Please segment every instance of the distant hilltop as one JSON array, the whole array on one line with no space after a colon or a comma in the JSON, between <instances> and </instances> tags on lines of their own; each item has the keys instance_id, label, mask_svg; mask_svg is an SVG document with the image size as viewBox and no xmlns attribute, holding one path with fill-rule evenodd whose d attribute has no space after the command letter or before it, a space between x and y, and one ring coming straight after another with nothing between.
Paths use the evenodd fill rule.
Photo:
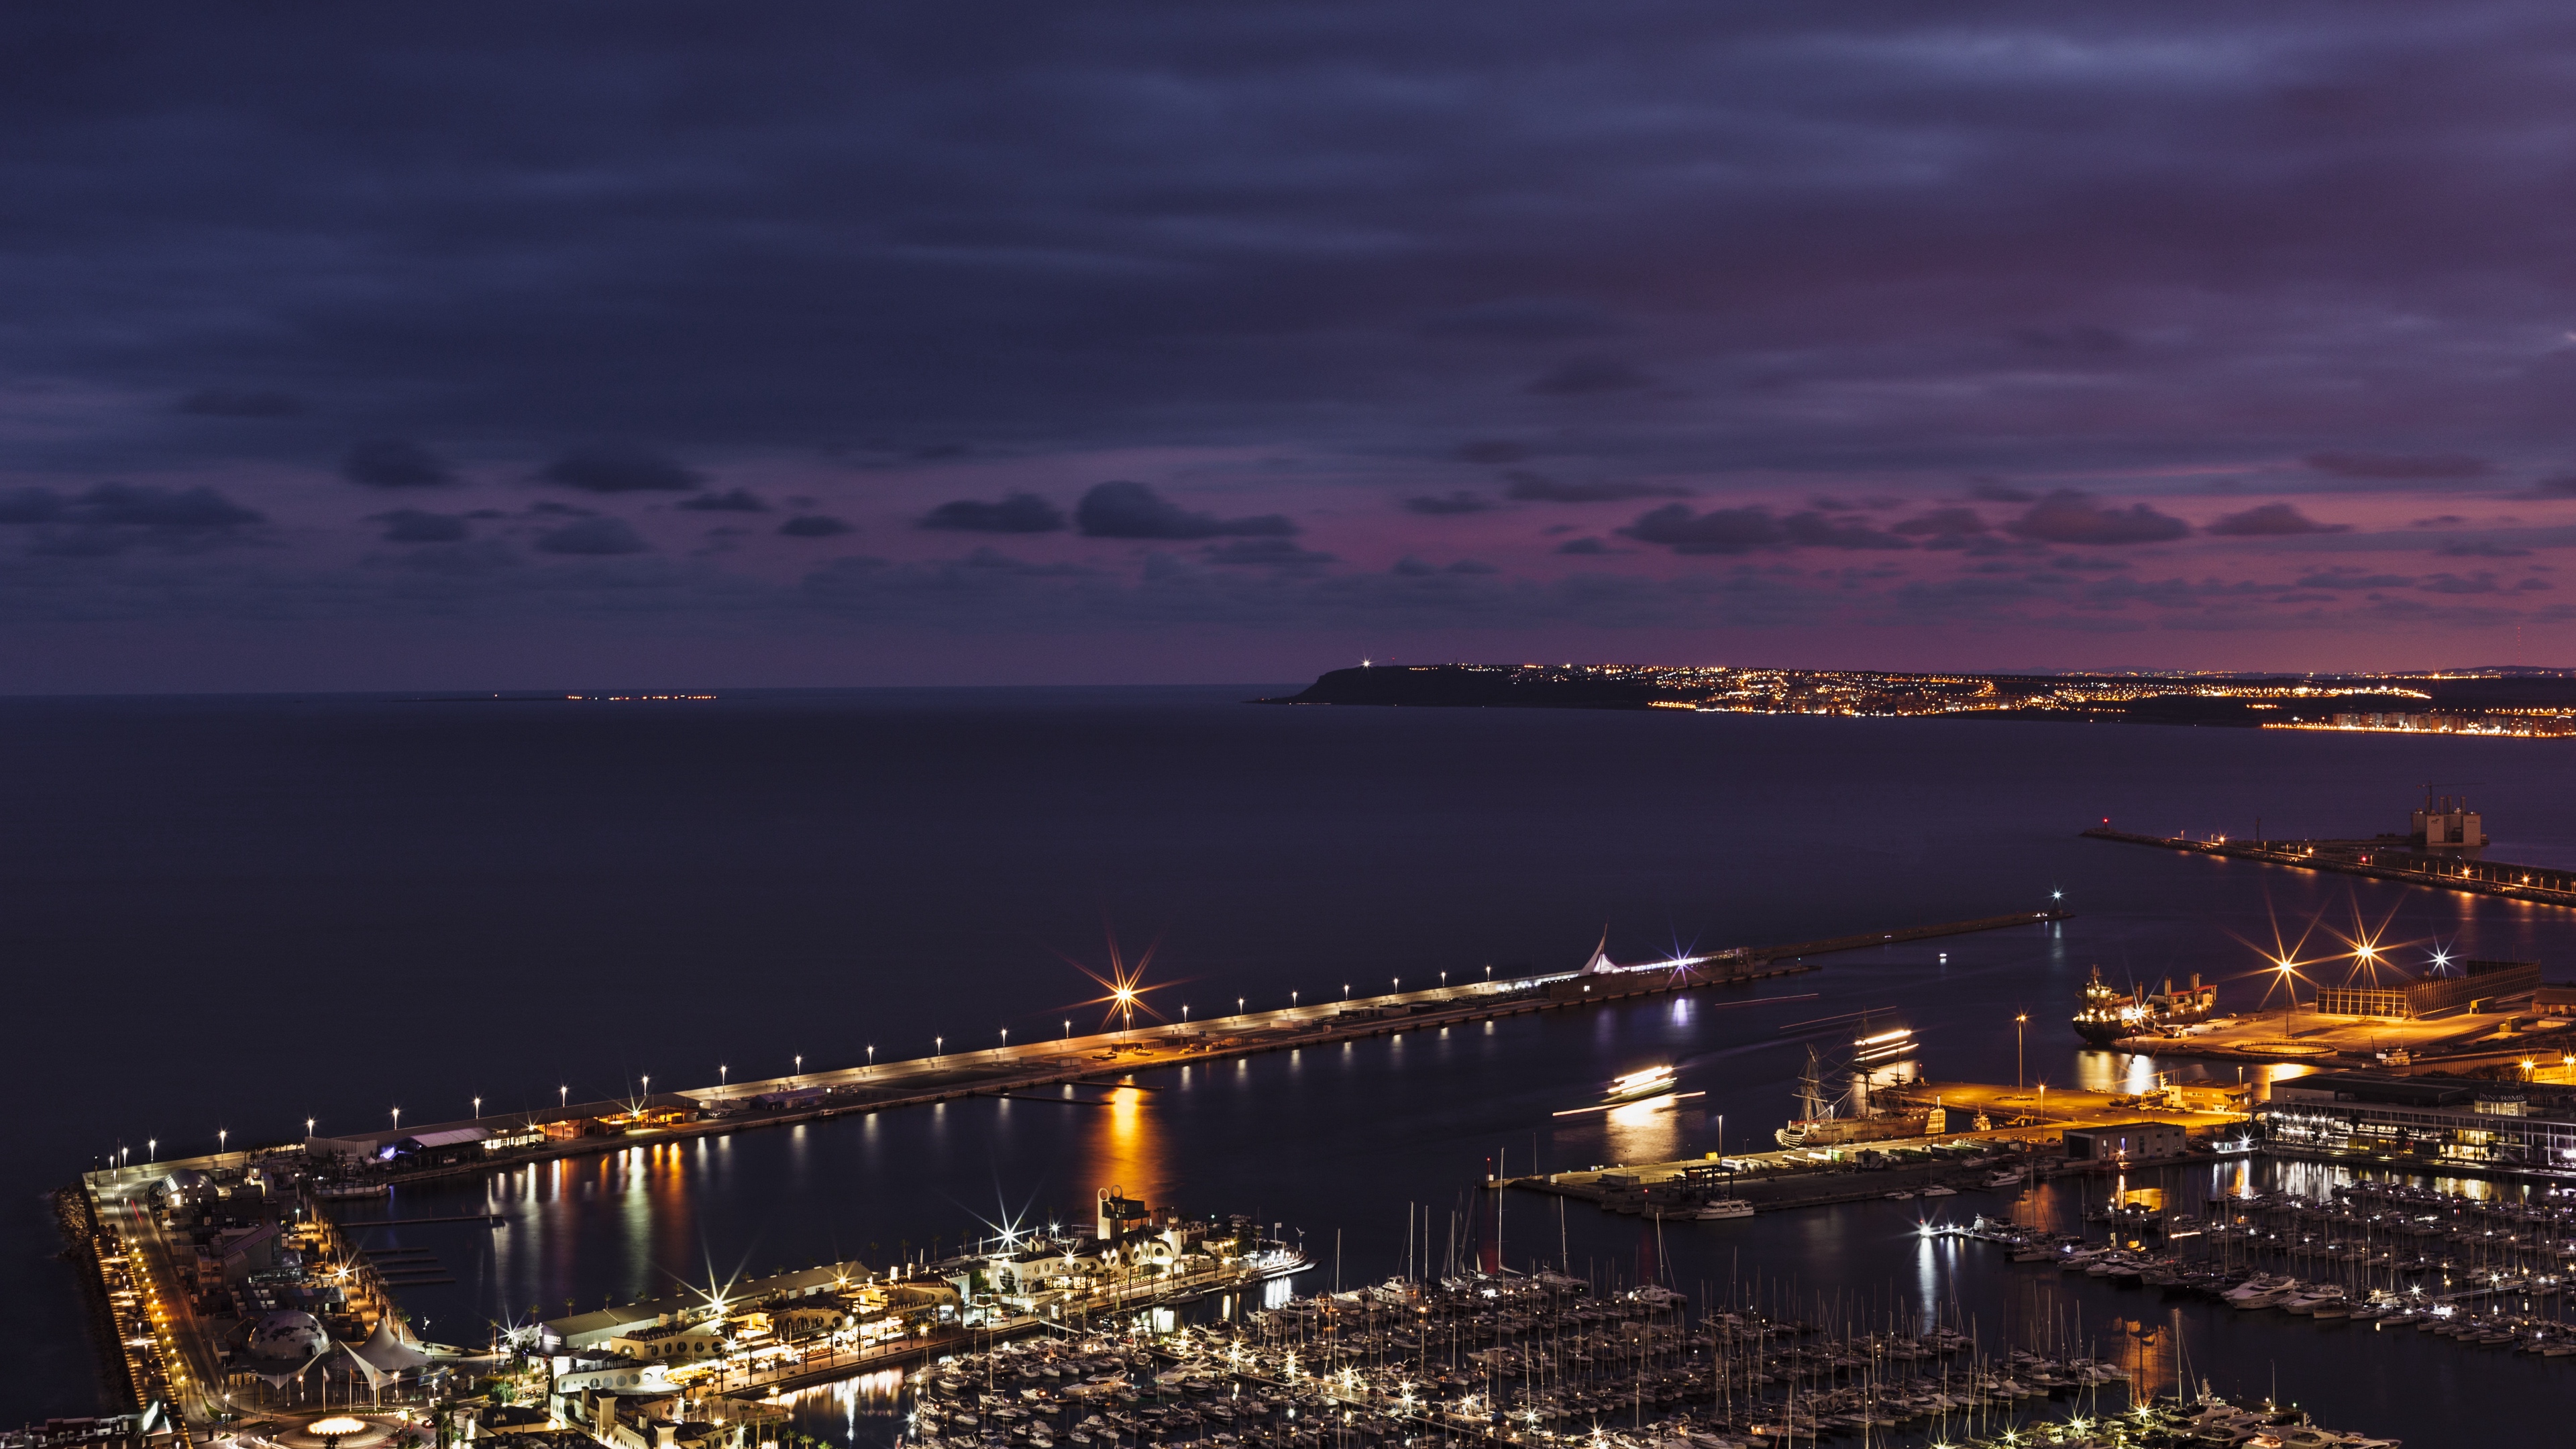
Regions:
<instances>
[{"instance_id":1,"label":"distant hilltop","mask_svg":"<svg viewBox=\"0 0 2576 1449\"><path fill-rule=\"evenodd\" d=\"M1707 666L1603 665L1453 665L1367 665L1328 672L1298 694L1260 703L1397 707L1620 709L1897 717L1942 716L2415 733L2463 733L2520 736L2576 735L2576 670L2496 669L2403 675L2018 674L1908 673Z\"/></svg>"}]
</instances>

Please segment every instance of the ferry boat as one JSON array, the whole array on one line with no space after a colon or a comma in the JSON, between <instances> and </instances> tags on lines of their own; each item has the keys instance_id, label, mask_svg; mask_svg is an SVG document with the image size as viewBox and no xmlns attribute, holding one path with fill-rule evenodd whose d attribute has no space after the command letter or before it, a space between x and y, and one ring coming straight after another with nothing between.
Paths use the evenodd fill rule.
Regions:
<instances>
[{"instance_id":1,"label":"ferry boat","mask_svg":"<svg viewBox=\"0 0 2576 1449\"><path fill-rule=\"evenodd\" d=\"M2079 1038L2096 1047L2108 1047L2125 1038L2160 1033L2207 1018L2215 1008L2216 987L2203 985L2197 973L2190 977L2188 986L2178 992L2168 978L2161 992L2120 993L2103 981L2097 965L2083 991L2082 1003L2071 1022Z\"/></svg>"},{"instance_id":2,"label":"ferry boat","mask_svg":"<svg viewBox=\"0 0 2576 1449\"><path fill-rule=\"evenodd\" d=\"M1656 1066L1625 1074L1612 1080L1605 1094L1606 1100L1613 1103L1628 1102L1673 1092L1678 1087L1674 1067Z\"/></svg>"}]
</instances>

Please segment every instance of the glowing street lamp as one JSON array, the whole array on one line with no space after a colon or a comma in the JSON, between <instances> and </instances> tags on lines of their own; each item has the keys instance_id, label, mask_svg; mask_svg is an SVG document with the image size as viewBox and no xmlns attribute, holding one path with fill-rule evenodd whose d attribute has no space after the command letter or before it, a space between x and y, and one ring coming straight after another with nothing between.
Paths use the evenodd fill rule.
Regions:
<instances>
[{"instance_id":1,"label":"glowing street lamp","mask_svg":"<svg viewBox=\"0 0 2576 1449\"><path fill-rule=\"evenodd\" d=\"M944 1036L934 1036L934 1059L944 1055Z\"/></svg>"},{"instance_id":2,"label":"glowing street lamp","mask_svg":"<svg viewBox=\"0 0 2576 1449\"><path fill-rule=\"evenodd\" d=\"M478 1095L473 1098L473 1118L479 1120L482 1115L481 1110L481 1103L483 1099Z\"/></svg>"},{"instance_id":3,"label":"glowing street lamp","mask_svg":"<svg viewBox=\"0 0 2576 1449\"><path fill-rule=\"evenodd\" d=\"M400 1108L396 1106L391 1109L392 1113L392 1126L397 1132L399 1129L399 1124Z\"/></svg>"},{"instance_id":4,"label":"glowing street lamp","mask_svg":"<svg viewBox=\"0 0 2576 1449\"><path fill-rule=\"evenodd\" d=\"M559 1084L559 1108L568 1106L568 1086Z\"/></svg>"},{"instance_id":5,"label":"glowing street lamp","mask_svg":"<svg viewBox=\"0 0 2576 1449\"><path fill-rule=\"evenodd\" d=\"M725 1064L720 1063L719 1067L720 1081L720 1087L727 1085L729 1074L729 1067Z\"/></svg>"},{"instance_id":6,"label":"glowing street lamp","mask_svg":"<svg viewBox=\"0 0 2576 1449\"><path fill-rule=\"evenodd\" d=\"M219 1129L218 1135L219 1143L219 1155L226 1149L228 1138L228 1129Z\"/></svg>"},{"instance_id":7,"label":"glowing street lamp","mask_svg":"<svg viewBox=\"0 0 2576 1449\"><path fill-rule=\"evenodd\" d=\"M154 1161L157 1153L157 1139L147 1139L147 1162Z\"/></svg>"},{"instance_id":8,"label":"glowing street lamp","mask_svg":"<svg viewBox=\"0 0 2576 1449\"><path fill-rule=\"evenodd\" d=\"M2015 1018L2016 1030L2016 1077L2017 1091L2026 1087L2026 1080L2023 1049L2028 1018L2027 1012L2017 1013Z\"/></svg>"},{"instance_id":9,"label":"glowing street lamp","mask_svg":"<svg viewBox=\"0 0 2576 1449\"><path fill-rule=\"evenodd\" d=\"M309 1116L306 1121L308 1139L315 1134L316 1119Z\"/></svg>"},{"instance_id":10,"label":"glowing street lamp","mask_svg":"<svg viewBox=\"0 0 2576 1449\"><path fill-rule=\"evenodd\" d=\"M867 1068L872 1074L874 1048L872 1044L866 1047L867 1059Z\"/></svg>"}]
</instances>

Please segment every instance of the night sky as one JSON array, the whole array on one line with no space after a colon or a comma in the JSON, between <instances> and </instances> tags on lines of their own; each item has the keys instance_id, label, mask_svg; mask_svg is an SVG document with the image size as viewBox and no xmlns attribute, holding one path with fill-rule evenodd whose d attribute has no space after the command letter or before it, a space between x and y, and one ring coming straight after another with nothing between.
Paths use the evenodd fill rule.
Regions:
<instances>
[{"instance_id":1,"label":"night sky","mask_svg":"<svg viewBox=\"0 0 2576 1449\"><path fill-rule=\"evenodd\" d=\"M1291 680L1370 657L1989 667L2365 668L2576 661L2576 295L2576 11L2563 4L1297 4L14 6L0 21L0 689L141 690Z\"/></svg>"}]
</instances>

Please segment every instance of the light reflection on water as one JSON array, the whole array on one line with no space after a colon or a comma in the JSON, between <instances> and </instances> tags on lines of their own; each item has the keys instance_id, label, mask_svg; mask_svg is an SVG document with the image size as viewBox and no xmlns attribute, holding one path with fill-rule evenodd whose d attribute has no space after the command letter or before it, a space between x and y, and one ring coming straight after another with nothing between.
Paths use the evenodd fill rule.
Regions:
<instances>
[{"instance_id":1,"label":"light reflection on water","mask_svg":"<svg viewBox=\"0 0 2576 1449\"><path fill-rule=\"evenodd\" d=\"M433 1248L459 1283L405 1292L440 1340L476 1343L483 1320L670 1289L673 1283L851 1257L873 1264L956 1245L977 1215L1088 1218L1093 1192L1110 1185L1194 1212L1242 1212L1304 1232L1316 1271L1263 1287L1262 1302L1328 1284L1338 1237L1345 1287L1395 1271L1410 1233L1436 1244L1422 1257L1466 1260L1493 1198L1475 1187L1488 1161L1506 1157L1514 1171L1690 1156L1715 1147L1721 1112L1732 1110L1731 1144L1758 1146L1784 1114L1804 1052L1777 1027L1797 1012L1677 1010L1667 1001L1364 1041L1146 1074L1135 1085L1075 1094L1098 1105L965 1098L938 1107L650 1146L495 1175L483 1184L405 1188L389 1216L428 1215L483 1204L508 1219L505 1228L402 1227L389 1240ZM1732 1222L1650 1224L1558 1198L1513 1192L1505 1203L1503 1256L1517 1269L1561 1265L1610 1289L1656 1276L1696 1299L1726 1297L1730 1281L1810 1317L1838 1312L1919 1326L1928 1314L1978 1329L1983 1341L2081 1341L2167 1386L2188 1370L2231 1391L2265 1392L2275 1362L2285 1396L2355 1395L2393 1375L2443 1374L2437 1409L2513 1394L2537 1370L2521 1358L2471 1357L2403 1335L2329 1334L2088 1279L2008 1264L1988 1245L1920 1237L1919 1221L1984 1213L2069 1232L2113 1190L2176 1213L2203 1212L2210 1197L2277 1185L2315 1195L2348 1178L2341 1168L2228 1157L2104 1180L2065 1180L2028 1195L1859 1203ZM2011 1014L1935 981L1914 1012L1936 1075L1974 1075L1974 1017ZM1671 1061L1701 1099L1557 1120L1551 1112L1593 1101L1615 1071ZM891 1442L893 1421L871 1391L799 1399L799 1431L869 1445ZM2408 1405L2363 1401L2339 1419L2403 1435ZM2033 1053L2033 1074L2080 1080L2081 1052ZM1893 994L1884 979L1851 991L1874 1002ZM2010 1031L2000 1033L2002 1071L2012 1070ZM1422 1209L1412 1227L1397 1212L1407 1200Z\"/></svg>"},{"instance_id":2,"label":"light reflection on water","mask_svg":"<svg viewBox=\"0 0 2576 1449\"><path fill-rule=\"evenodd\" d=\"M901 1424L906 1372L899 1368L863 1374L827 1384L796 1390L779 1397L795 1431L846 1444L880 1444L892 1442Z\"/></svg>"}]
</instances>

